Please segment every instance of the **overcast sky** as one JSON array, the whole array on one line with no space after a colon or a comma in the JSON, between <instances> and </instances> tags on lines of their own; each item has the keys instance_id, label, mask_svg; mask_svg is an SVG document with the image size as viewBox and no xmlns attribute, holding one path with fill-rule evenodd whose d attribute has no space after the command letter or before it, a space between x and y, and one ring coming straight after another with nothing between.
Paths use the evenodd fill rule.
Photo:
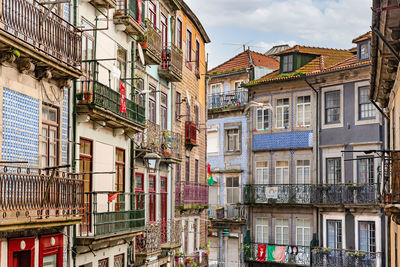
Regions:
<instances>
[{"instance_id":1,"label":"overcast sky","mask_svg":"<svg viewBox=\"0 0 400 267\"><path fill-rule=\"evenodd\" d=\"M264 52L274 45L283 43L336 48L349 48L353 46L350 40L370 30L371 20L371 10L372 0L185 0L201 21L211 39L212 43L207 45L207 51L209 55L209 69L227 60L243 50L241 44L245 44L253 50Z\"/></svg>"}]
</instances>

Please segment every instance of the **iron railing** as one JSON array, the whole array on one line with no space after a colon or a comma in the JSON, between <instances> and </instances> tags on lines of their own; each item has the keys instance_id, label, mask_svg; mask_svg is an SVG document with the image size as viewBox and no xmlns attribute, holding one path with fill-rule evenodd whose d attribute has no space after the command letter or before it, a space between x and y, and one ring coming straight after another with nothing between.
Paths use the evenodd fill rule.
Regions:
<instances>
[{"instance_id":1,"label":"iron railing","mask_svg":"<svg viewBox=\"0 0 400 267\"><path fill-rule=\"evenodd\" d=\"M168 43L168 47L164 47L162 51L162 62L161 67L160 65L161 70L168 70L174 73L177 77L182 78L183 56L182 50L180 50L177 46L172 43Z\"/></svg>"},{"instance_id":2,"label":"iron railing","mask_svg":"<svg viewBox=\"0 0 400 267\"><path fill-rule=\"evenodd\" d=\"M5 222L11 220L27 220L42 219L58 217L65 217L80 216L82 212L83 206L82 198L83 194L83 182L79 174L74 174L60 171L44 170L33 168L9 166L2 165L0 168L0 211L2 214L2 221Z\"/></svg>"},{"instance_id":3,"label":"iron railing","mask_svg":"<svg viewBox=\"0 0 400 267\"><path fill-rule=\"evenodd\" d=\"M238 205L226 205L221 207L217 205L209 205L208 210L208 214L210 219L240 221L247 218L244 206Z\"/></svg>"},{"instance_id":4,"label":"iron railing","mask_svg":"<svg viewBox=\"0 0 400 267\"><path fill-rule=\"evenodd\" d=\"M121 106L121 94L118 92L105 85L104 85L97 81L82 81L81 87L82 91L76 95L78 105L94 105L106 109L119 116L127 119L130 121L144 125L145 117L145 107L128 99L125 99L126 103L126 113L122 113L120 110Z\"/></svg>"},{"instance_id":5,"label":"iron railing","mask_svg":"<svg viewBox=\"0 0 400 267\"><path fill-rule=\"evenodd\" d=\"M190 206L194 207L201 206L208 206L208 187L209 186L193 182L183 182L181 183L177 182L175 190L176 190L175 194L176 198L176 206L182 206L186 207Z\"/></svg>"},{"instance_id":6,"label":"iron railing","mask_svg":"<svg viewBox=\"0 0 400 267\"><path fill-rule=\"evenodd\" d=\"M146 22L146 31L145 36L148 46L146 50L146 52L150 52L153 56L161 61L162 51L162 39L160 30L155 27L154 27L152 23L148 22L147 24Z\"/></svg>"},{"instance_id":7,"label":"iron railing","mask_svg":"<svg viewBox=\"0 0 400 267\"><path fill-rule=\"evenodd\" d=\"M248 102L248 90L246 89L242 89L238 90L219 93L211 94L208 95L207 104L207 108L209 109L222 108L234 106L246 105Z\"/></svg>"},{"instance_id":8,"label":"iron railing","mask_svg":"<svg viewBox=\"0 0 400 267\"><path fill-rule=\"evenodd\" d=\"M15 38L29 45L34 49L54 58L61 62L77 69L81 67L81 35L80 31L67 21L58 16L52 12L35 0L31 1L21 0L0 0L1 4L0 17L0 30L5 32Z\"/></svg>"},{"instance_id":9,"label":"iron railing","mask_svg":"<svg viewBox=\"0 0 400 267\"><path fill-rule=\"evenodd\" d=\"M279 263L292 264L298 266L310 266L310 257L311 249L309 246L289 245L282 245L262 243L244 243L243 247L245 259L245 261L250 262L274 262ZM274 253L270 253L271 250Z\"/></svg>"},{"instance_id":10,"label":"iron railing","mask_svg":"<svg viewBox=\"0 0 400 267\"><path fill-rule=\"evenodd\" d=\"M182 138L181 134L165 130L165 131L162 132L163 137L162 140L162 145L161 145L163 152L163 156L167 158L171 158L180 159L182 158Z\"/></svg>"},{"instance_id":11,"label":"iron railing","mask_svg":"<svg viewBox=\"0 0 400 267\"><path fill-rule=\"evenodd\" d=\"M244 200L246 204L292 204L329 205L376 205L379 201L379 193L377 184L327 184L321 185L299 184L281 184L277 185L271 184L255 184L253 185L246 185L244 188Z\"/></svg>"},{"instance_id":12,"label":"iron railing","mask_svg":"<svg viewBox=\"0 0 400 267\"><path fill-rule=\"evenodd\" d=\"M175 266L179 266L190 267L195 265L198 266L208 266L208 255L204 252L195 252L188 255L175 256Z\"/></svg>"},{"instance_id":13,"label":"iron railing","mask_svg":"<svg viewBox=\"0 0 400 267\"><path fill-rule=\"evenodd\" d=\"M325 267L337 267L335 266L352 267L356 266L359 267L367 267L378 266L378 264L381 260L381 253L371 252L356 251L340 249L318 248L312 248L311 252L312 262L312 266Z\"/></svg>"},{"instance_id":14,"label":"iron railing","mask_svg":"<svg viewBox=\"0 0 400 267\"><path fill-rule=\"evenodd\" d=\"M85 208L84 217L80 226L80 236L84 237L93 236L100 236L114 234L122 232L137 231L143 229L145 226L145 201L144 194L117 192L87 192L85 195ZM134 203L132 208L129 203Z\"/></svg>"}]
</instances>

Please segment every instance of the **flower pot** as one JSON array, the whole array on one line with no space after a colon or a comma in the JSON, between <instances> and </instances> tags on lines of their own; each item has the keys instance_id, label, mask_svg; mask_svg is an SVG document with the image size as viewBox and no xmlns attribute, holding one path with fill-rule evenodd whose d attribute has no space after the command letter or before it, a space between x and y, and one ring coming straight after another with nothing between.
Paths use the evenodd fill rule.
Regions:
<instances>
[{"instance_id":1,"label":"flower pot","mask_svg":"<svg viewBox=\"0 0 400 267\"><path fill-rule=\"evenodd\" d=\"M141 41L140 44L143 50L147 50L148 48L148 42L146 41Z\"/></svg>"},{"instance_id":2,"label":"flower pot","mask_svg":"<svg viewBox=\"0 0 400 267\"><path fill-rule=\"evenodd\" d=\"M164 149L163 151L163 155L166 157L168 157L172 156L172 151L168 149Z\"/></svg>"}]
</instances>

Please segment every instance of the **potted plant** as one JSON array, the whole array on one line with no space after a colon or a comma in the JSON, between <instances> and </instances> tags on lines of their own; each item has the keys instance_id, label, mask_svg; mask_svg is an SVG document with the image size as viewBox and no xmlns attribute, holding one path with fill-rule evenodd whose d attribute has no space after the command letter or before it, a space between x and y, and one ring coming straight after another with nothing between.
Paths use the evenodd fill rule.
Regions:
<instances>
[{"instance_id":1,"label":"potted plant","mask_svg":"<svg viewBox=\"0 0 400 267\"><path fill-rule=\"evenodd\" d=\"M172 152L170 148L171 138L168 130L164 130L166 131L163 131L163 142L162 146L163 154L165 157L169 157L172 156Z\"/></svg>"},{"instance_id":2,"label":"potted plant","mask_svg":"<svg viewBox=\"0 0 400 267\"><path fill-rule=\"evenodd\" d=\"M186 259L186 263L189 264L191 264L193 262L193 258L191 257L187 257Z\"/></svg>"},{"instance_id":3,"label":"potted plant","mask_svg":"<svg viewBox=\"0 0 400 267\"><path fill-rule=\"evenodd\" d=\"M139 35L137 39L138 42L141 46L143 50L147 50L148 49L148 45L147 36L145 35Z\"/></svg>"}]
</instances>

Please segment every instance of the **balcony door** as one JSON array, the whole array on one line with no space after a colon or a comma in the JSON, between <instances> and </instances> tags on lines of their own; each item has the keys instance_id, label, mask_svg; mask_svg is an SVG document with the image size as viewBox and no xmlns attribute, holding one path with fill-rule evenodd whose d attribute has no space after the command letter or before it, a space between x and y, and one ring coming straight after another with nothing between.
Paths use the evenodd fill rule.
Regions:
<instances>
[{"instance_id":1,"label":"balcony door","mask_svg":"<svg viewBox=\"0 0 400 267\"><path fill-rule=\"evenodd\" d=\"M168 233L167 212L168 203L167 202L167 195L168 197L167 191L168 187L167 182L167 177L161 177L160 193L161 209L161 228L162 226L161 233L162 233L161 242L163 243L167 242Z\"/></svg>"},{"instance_id":2,"label":"balcony door","mask_svg":"<svg viewBox=\"0 0 400 267\"><path fill-rule=\"evenodd\" d=\"M326 225L327 223L327 246L328 248L337 249L342 249L342 221L338 220L327 220Z\"/></svg>"},{"instance_id":3,"label":"balcony door","mask_svg":"<svg viewBox=\"0 0 400 267\"><path fill-rule=\"evenodd\" d=\"M360 251L371 252L376 252L376 231L375 222L366 221L362 221L360 222L359 223L359 249Z\"/></svg>"},{"instance_id":4,"label":"balcony door","mask_svg":"<svg viewBox=\"0 0 400 267\"><path fill-rule=\"evenodd\" d=\"M163 48L167 48L168 46L168 21L167 16L165 16L162 12L161 15L161 19L160 17L161 26L162 40L162 44Z\"/></svg>"},{"instance_id":5,"label":"balcony door","mask_svg":"<svg viewBox=\"0 0 400 267\"><path fill-rule=\"evenodd\" d=\"M125 183L124 185L125 179L125 150L117 148L116 151L116 157L115 166L116 170L115 191L121 193L125 192ZM125 210L125 195L120 193L117 197L115 204L115 211Z\"/></svg>"},{"instance_id":6,"label":"balcony door","mask_svg":"<svg viewBox=\"0 0 400 267\"><path fill-rule=\"evenodd\" d=\"M89 193L92 192L92 175L91 173L93 169L93 143L91 140L80 138L80 172L83 173L84 189L84 209L81 227L81 232L86 233L91 232L91 224L92 202L92 195Z\"/></svg>"}]
</instances>

